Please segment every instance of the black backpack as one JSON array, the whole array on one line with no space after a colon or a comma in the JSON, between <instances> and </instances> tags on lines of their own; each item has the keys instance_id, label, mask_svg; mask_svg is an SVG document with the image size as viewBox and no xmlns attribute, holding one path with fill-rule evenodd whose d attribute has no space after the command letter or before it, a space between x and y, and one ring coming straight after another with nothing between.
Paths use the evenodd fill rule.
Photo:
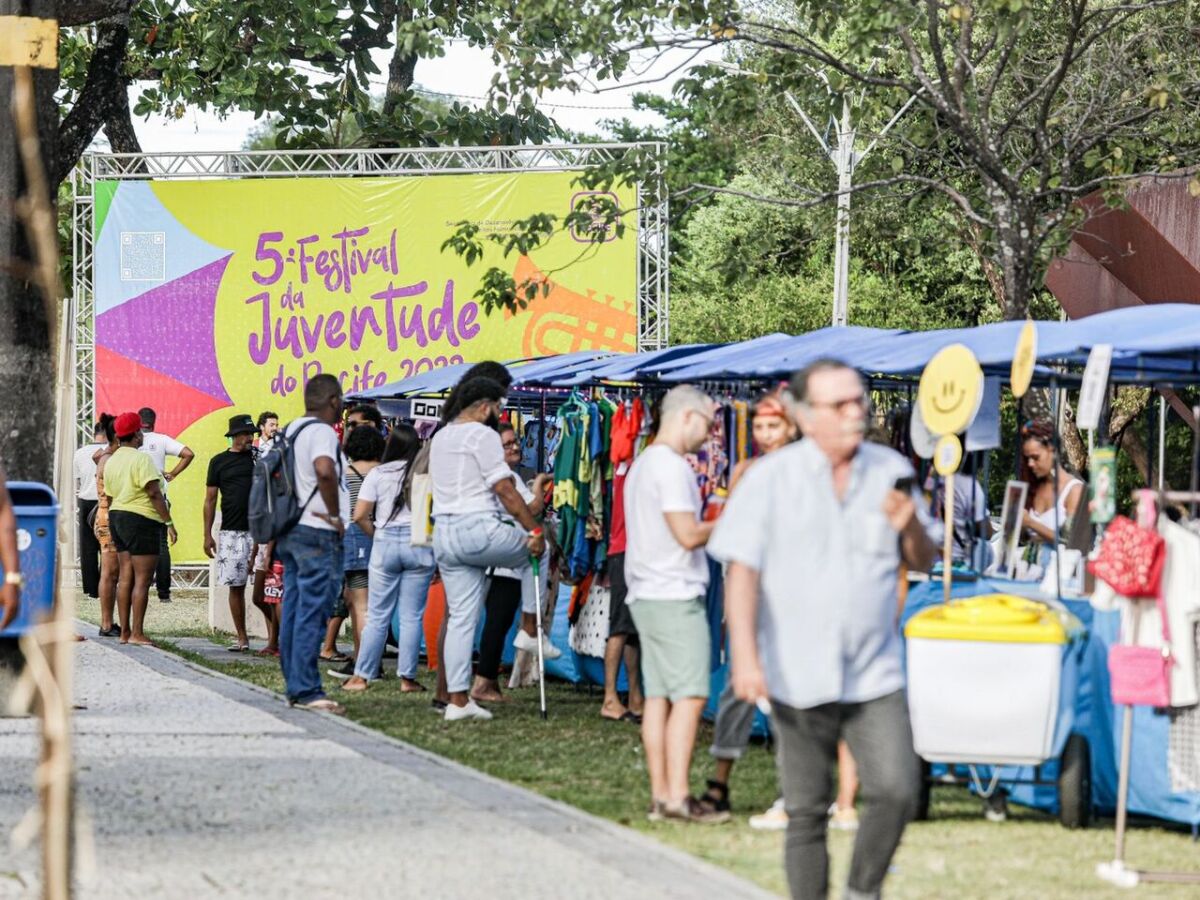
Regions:
<instances>
[{"instance_id":1,"label":"black backpack","mask_svg":"<svg viewBox=\"0 0 1200 900\"><path fill-rule=\"evenodd\" d=\"M295 490L296 483L294 443L302 431L317 420L311 420L300 425L289 438L284 428L276 434L272 446L255 461L249 503L249 529L253 540L259 544L266 544L283 536L298 523L305 509L317 490L316 486L304 502L300 503Z\"/></svg>"}]
</instances>

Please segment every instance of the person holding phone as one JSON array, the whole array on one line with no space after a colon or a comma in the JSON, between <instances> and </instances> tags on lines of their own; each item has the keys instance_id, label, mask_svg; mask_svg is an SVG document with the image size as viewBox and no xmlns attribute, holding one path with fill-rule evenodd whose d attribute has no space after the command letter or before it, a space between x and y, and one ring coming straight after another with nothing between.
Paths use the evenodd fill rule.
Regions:
<instances>
[{"instance_id":1,"label":"person holding phone","mask_svg":"<svg viewBox=\"0 0 1200 900\"><path fill-rule=\"evenodd\" d=\"M896 847L916 807L919 773L904 690L905 680L896 614L898 574L902 560L911 570L927 571L937 552L913 494L895 490L897 479L913 476L911 464L891 448L865 441L870 401L858 372L838 360L819 360L795 375L789 385L792 413L805 438L756 463L730 498L708 545L710 556L728 564L725 592L734 693L743 701L769 704L778 745L778 763L788 819L784 864L793 898L825 898L828 892L827 817L839 740L845 738L856 762L865 806L849 872L848 896L878 897Z\"/></svg>"}]
</instances>

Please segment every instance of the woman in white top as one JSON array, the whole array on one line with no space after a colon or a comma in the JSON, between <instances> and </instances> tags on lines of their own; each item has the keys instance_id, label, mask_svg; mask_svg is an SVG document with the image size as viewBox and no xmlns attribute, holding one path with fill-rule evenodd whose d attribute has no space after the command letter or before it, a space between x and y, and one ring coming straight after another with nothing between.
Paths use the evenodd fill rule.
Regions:
<instances>
[{"instance_id":1,"label":"woman in white top","mask_svg":"<svg viewBox=\"0 0 1200 900\"><path fill-rule=\"evenodd\" d=\"M352 519L372 540L369 565L367 613L353 676L342 685L344 690L355 692L366 690L368 682L380 677L382 657L390 623L399 608L397 633L399 644L397 668L403 693L426 690L416 679L424 610L434 570L433 552L429 547L412 547L410 497L412 464L421 447L421 441L415 429L408 425L400 425L392 430L380 464L369 471L362 481Z\"/></svg>"},{"instance_id":2,"label":"woman in white top","mask_svg":"<svg viewBox=\"0 0 1200 900\"><path fill-rule=\"evenodd\" d=\"M522 567L515 569L498 568L494 571L485 602L485 622L479 644L479 659L470 696L479 702L501 702L506 700L499 686L499 668L507 635L511 628L518 608L522 610L521 623L514 642L515 648L537 652L536 621L536 599L531 562L527 560ZM499 432L506 461L513 470L514 484L535 517L540 517L544 510L544 494L553 476L546 473L537 474L530 489L520 477L517 468L521 461L521 445L511 424L500 425ZM542 556L539 574L543 603L547 592L549 553ZM543 652L546 659L558 658L562 652L543 634Z\"/></svg>"},{"instance_id":3,"label":"woman in white top","mask_svg":"<svg viewBox=\"0 0 1200 900\"><path fill-rule=\"evenodd\" d=\"M545 549L544 537L531 511L518 492L497 431L505 388L486 376L459 385L461 413L432 439L429 465L433 491L434 552L446 591L446 632L442 662L446 672L448 699L445 715L447 722L471 718L490 719L491 715L468 696L472 675L471 666L476 628L487 587L489 568L519 568L531 555L540 557Z\"/></svg>"},{"instance_id":4,"label":"woman in white top","mask_svg":"<svg viewBox=\"0 0 1200 900\"><path fill-rule=\"evenodd\" d=\"M1051 550L1057 544L1061 530L1078 510L1083 496L1084 484L1062 466L1055 451L1054 426L1049 421L1039 419L1027 423L1021 430L1024 480L1029 484L1023 526L1034 541Z\"/></svg>"}]
</instances>

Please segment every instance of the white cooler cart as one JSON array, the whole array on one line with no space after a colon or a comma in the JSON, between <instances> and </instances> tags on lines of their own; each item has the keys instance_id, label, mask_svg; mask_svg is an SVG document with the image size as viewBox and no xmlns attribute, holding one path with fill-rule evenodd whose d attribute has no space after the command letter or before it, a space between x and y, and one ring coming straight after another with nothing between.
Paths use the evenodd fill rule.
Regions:
<instances>
[{"instance_id":1,"label":"white cooler cart","mask_svg":"<svg viewBox=\"0 0 1200 900\"><path fill-rule=\"evenodd\" d=\"M925 764L919 818L928 817L930 764L947 763L947 776L936 778L937 783L973 784L989 807L999 784L1057 785L1060 821L1067 827L1086 827L1091 817L1090 751L1085 737L1072 731L1079 666L1086 634L1078 618L1040 602L1011 595L995 594L952 601L919 611L905 624L908 694L915 749ZM1035 766L1034 778L1005 777L1004 767ZM1059 776L1053 782L1042 778L1041 764L1058 758ZM979 766L992 767L988 785L978 771Z\"/></svg>"}]
</instances>

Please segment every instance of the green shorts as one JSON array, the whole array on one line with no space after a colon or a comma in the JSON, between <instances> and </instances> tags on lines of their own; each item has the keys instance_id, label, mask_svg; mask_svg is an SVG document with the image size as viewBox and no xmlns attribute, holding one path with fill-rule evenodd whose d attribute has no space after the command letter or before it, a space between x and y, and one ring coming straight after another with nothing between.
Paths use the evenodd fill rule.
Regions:
<instances>
[{"instance_id":1,"label":"green shorts","mask_svg":"<svg viewBox=\"0 0 1200 900\"><path fill-rule=\"evenodd\" d=\"M628 606L638 632L641 646L641 664L645 697L666 697L673 702L686 698L708 698L710 690L710 637L703 597L690 600L667 600L639 599Z\"/></svg>"}]
</instances>

